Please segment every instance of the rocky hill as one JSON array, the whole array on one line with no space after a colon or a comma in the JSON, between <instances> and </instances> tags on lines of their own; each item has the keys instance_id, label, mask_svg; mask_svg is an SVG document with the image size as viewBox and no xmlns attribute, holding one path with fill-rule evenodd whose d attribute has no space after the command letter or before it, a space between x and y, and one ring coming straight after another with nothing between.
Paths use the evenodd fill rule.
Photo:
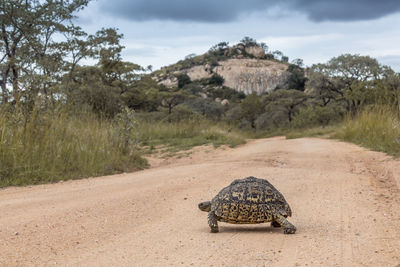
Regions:
<instances>
[{"instance_id":1,"label":"rocky hill","mask_svg":"<svg viewBox=\"0 0 400 267\"><path fill-rule=\"evenodd\" d=\"M289 64L275 59L274 55L265 53L265 50L256 43L244 44L241 43L232 47L220 44L214 47L207 53L203 55L189 57L173 65L165 67L160 70L153 73L153 79L159 83L169 87L174 87L178 86L178 76L182 74L187 74L191 81L206 79L215 74L222 76L224 80L224 86L229 87L237 91L247 94L255 93L260 94L277 89L287 89L289 79L291 74L288 70Z\"/></svg>"}]
</instances>

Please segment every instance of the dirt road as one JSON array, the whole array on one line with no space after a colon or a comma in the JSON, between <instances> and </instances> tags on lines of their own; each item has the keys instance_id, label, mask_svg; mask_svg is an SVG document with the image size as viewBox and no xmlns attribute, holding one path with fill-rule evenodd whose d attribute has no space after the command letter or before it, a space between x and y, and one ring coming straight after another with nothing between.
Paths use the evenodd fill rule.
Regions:
<instances>
[{"instance_id":1,"label":"dirt road","mask_svg":"<svg viewBox=\"0 0 400 267\"><path fill-rule=\"evenodd\" d=\"M215 150L195 153L189 158L184 158L146 170L134 173L47 185L0 190L0 265L7 266L79 265L100 266L346 266L400 266L400 162L392 160L381 153L371 152L353 145L330 140L308 138L289 140L282 138L272 138L252 141L235 149ZM222 188L237 178L251 176L266 178L281 191L293 209L293 217L288 219L298 228L295 235L284 235L281 229L273 228L266 224L256 225L232 225L220 223L220 233L212 234L207 224L207 214L198 210L196 203L210 199Z\"/></svg>"}]
</instances>

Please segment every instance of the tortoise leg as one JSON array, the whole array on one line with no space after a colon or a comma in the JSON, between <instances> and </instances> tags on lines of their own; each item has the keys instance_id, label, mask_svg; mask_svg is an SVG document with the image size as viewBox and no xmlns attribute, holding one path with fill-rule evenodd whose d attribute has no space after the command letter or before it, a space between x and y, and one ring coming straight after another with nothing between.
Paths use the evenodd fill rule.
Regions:
<instances>
[{"instance_id":1,"label":"tortoise leg","mask_svg":"<svg viewBox=\"0 0 400 267\"><path fill-rule=\"evenodd\" d=\"M219 232L217 220L217 218L214 212L215 211L210 211L208 214L208 223L211 229L212 234L213 233L215 233Z\"/></svg>"},{"instance_id":2,"label":"tortoise leg","mask_svg":"<svg viewBox=\"0 0 400 267\"><path fill-rule=\"evenodd\" d=\"M271 223L271 227L273 227L278 228L282 226L276 221L272 221Z\"/></svg>"},{"instance_id":3,"label":"tortoise leg","mask_svg":"<svg viewBox=\"0 0 400 267\"><path fill-rule=\"evenodd\" d=\"M288 221L285 217L281 215L277 215L275 218L275 221L280 224L283 228L284 232L284 234L294 234L296 231L296 227Z\"/></svg>"}]
</instances>

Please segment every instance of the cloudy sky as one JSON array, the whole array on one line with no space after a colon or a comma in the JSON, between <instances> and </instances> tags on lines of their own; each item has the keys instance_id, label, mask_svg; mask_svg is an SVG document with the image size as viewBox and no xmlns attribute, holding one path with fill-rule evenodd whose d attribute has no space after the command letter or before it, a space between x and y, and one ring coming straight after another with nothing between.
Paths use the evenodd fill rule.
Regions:
<instances>
[{"instance_id":1,"label":"cloudy sky","mask_svg":"<svg viewBox=\"0 0 400 267\"><path fill-rule=\"evenodd\" d=\"M202 54L215 44L224 40L234 45L246 35L260 42L265 42L271 50L280 50L291 59L302 58L306 65L326 61L335 56L345 53L368 55L376 58L381 62L400 72L400 0L248 0L244 1L230 0L93 0L87 8L79 13L78 23L88 32L93 33L102 27L114 27L124 34L123 44L126 48L123 53L124 60L134 62L144 66L153 65L155 69L174 63L191 53Z\"/></svg>"}]
</instances>

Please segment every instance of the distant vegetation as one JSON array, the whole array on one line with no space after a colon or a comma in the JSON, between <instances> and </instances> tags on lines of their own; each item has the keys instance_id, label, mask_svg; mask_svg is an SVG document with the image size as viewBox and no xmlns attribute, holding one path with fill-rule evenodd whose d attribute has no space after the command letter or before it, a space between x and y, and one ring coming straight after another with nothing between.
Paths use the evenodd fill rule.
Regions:
<instances>
[{"instance_id":1,"label":"distant vegetation","mask_svg":"<svg viewBox=\"0 0 400 267\"><path fill-rule=\"evenodd\" d=\"M326 129L333 129L337 137L364 145L371 148L399 155L400 75L387 66L382 66L372 57L346 54L333 58L327 62L305 68L301 59L291 60L280 51L269 51L267 45L248 37L243 38L238 44L231 46L226 42L218 43L202 56L189 55L184 60L155 72L172 74L176 71L198 65L207 65L211 68L218 66L218 62L231 58L251 58L255 56L246 52L246 47L256 47L265 50L265 56L258 60L274 60L287 64L290 75L288 82L289 89L280 89L261 95L245 95L224 85L224 78L216 73L205 79L193 81L184 73L176 75L177 87L166 87L157 83L150 74L152 66L144 67L122 60L121 53L124 47L120 43L122 36L116 29L102 29L94 34L88 34L71 22L72 14L86 6L88 2L84 0L34 1L13 0L4 2L0 7L2 18L0 45L0 186L29 184L108 174L133 170L147 167L143 155L160 149L170 152L203 144L228 145L234 146L243 143L247 137L259 137L288 132L293 136L301 132L313 134L326 133ZM80 65L83 59L95 60L95 64L90 66Z\"/></svg>"}]
</instances>

